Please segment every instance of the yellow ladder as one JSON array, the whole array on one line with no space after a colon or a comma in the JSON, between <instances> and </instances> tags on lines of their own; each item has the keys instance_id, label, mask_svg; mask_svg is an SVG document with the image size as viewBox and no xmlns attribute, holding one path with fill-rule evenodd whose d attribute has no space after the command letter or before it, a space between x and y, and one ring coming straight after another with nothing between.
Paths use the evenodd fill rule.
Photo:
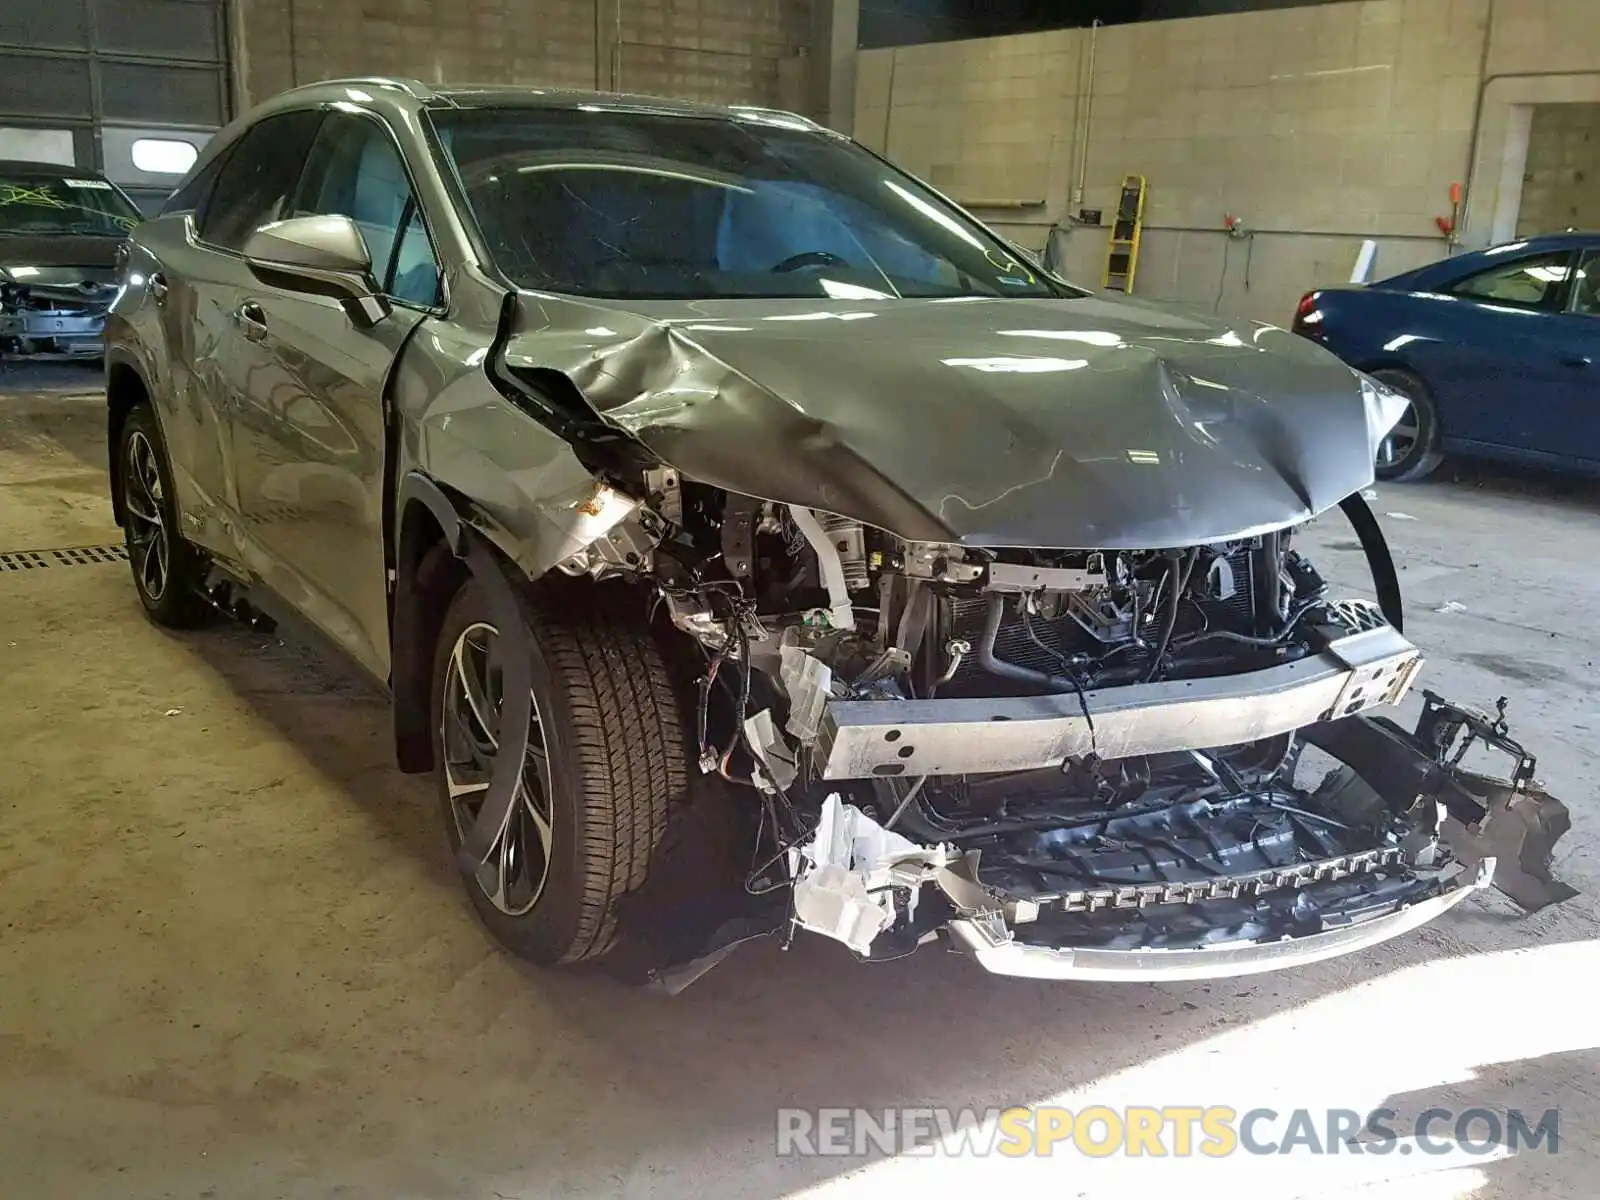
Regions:
<instances>
[{"instance_id":1,"label":"yellow ladder","mask_svg":"<svg viewBox=\"0 0 1600 1200\"><path fill-rule=\"evenodd\" d=\"M1123 178L1122 188L1108 246L1102 287L1132 293L1139 251L1146 191L1146 179L1141 175L1128 175Z\"/></svg>"}]
</instances>

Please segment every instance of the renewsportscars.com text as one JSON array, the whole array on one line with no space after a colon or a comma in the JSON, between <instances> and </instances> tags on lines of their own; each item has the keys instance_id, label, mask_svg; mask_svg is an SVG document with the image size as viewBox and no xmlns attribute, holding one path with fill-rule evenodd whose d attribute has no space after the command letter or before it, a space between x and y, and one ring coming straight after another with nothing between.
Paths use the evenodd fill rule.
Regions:
<instances>
[{"instance_id":1,"label":"renewsportscars.com text","mask_svg":"<svg viewBox=\"0 0 1600 1200\"><path fill-rule=\"evenodd\" d=\"M1041 1106L978 1110L929 1107L781 1109L777 1113L776 1152L781 1157L894 1155L1019 1157L1071 1153L1094 1157L1226 1157L1231 1155L1488 1154L1501 1150L1559 1152L1559 1111L1528 1112L1487 1108L1429 1109L1403 1120L1395 1110L1236 1109L1224 1106L1091 1106L1076 1110Z\"/></svg>"}]
</instances>

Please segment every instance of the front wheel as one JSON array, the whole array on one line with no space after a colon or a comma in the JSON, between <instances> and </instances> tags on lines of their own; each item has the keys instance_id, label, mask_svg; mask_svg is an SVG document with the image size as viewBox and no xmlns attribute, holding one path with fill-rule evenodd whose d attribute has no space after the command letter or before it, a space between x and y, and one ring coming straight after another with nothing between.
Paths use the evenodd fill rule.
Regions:
<instances>
[{"instance_id":1,"label":"front wheel","mask_svg":"<svg viewBox=\"0 0 1600 1200\"><path fill-rule=\"evenodd\" d=\"M1397 424L1379 444L1374 464L1376 479L1389 482L1419 481L1432 473L1444 459L1438 448L1440 433L1437 411L1428 388L1422 380L1408 371L1396 369L1382 369L1371 372L1373 377L1406 397L1410 404Z\"/></svg>"},{"instance_id":2,"label":"front wheel","mask_svg":"<svg viewBox=\"0 0 1600 1200\"><path fill-rule=\"evenodd\" d=\"M479 581L466 582L446 613L434 656L432 714L440 801L451 851L456 853L483 806L500 755L519 754L523 763L513 803L482 865L462 878L473 907L494 938L513 952L544 966L598 957L615 943L618 902L641 885L666 829L668 809L688 791L687 752L681 715L664 660L644 622L590 603L586 610L546 589L518 597L523 629L501 631ZM520 653L530 659L532 703L528 730L502 728L508 655Z\"/></svg>"}]
</instances>

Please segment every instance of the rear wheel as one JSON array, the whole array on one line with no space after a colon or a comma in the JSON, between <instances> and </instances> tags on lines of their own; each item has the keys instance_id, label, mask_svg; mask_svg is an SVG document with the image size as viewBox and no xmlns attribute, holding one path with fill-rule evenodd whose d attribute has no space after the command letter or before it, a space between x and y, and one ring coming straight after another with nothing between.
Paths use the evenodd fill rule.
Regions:
<instances>
[{"instance_id":1,"label":"rear wheel","mask_svg":"<svg viewBox=\"0 0 1600 1200\"><path fill-rule=\"evenodd\" d=\"M199 593L209 569L203 554L179 534L170 467L155 416L148 404L140 404L129 412L121 428L118 464L125 540L135 588L148 615L159 625L186 629L206 622L211 610Z\"/></svg>"},{"instance_id":2,"label":"rear wheel","mask_svg":"<svg viewBox=\"0 0 1600 1200\"><path fill-rule=\"evenodd\" d=\"M617 903L644 883L651 859L664 836L669 806L687 793L688 777L682 718L662 657L643 621L601 611L583 611L543 598L522 600L523 630L501 631L479 582L469 579L449 605L437 645L433 675L433 725L440 800L451 851L456 853L485 803L496 763L502 754L521 754L522 768L513 803L481 867L462 878L475 911L494 937L514 953L546 966L603 955L615 942ZM522 652L530 657L532 704L528 731L502 728L508 655Z\"/></svg>"},{"instance_id":3,"label":"rear wheel","mask_svg":"<svg viewBox=\"0 0 1600 1200\"><path fill-rule=\"evenodd\" d=\"M1419 481L1433 472L1444 459L1438 448L1440 432L1436 408L1426 384L1412 373L1398 369L1381 369L1371 373L1373 377L1405 396L1411 404L1400 420L1379 445L1375 461L1375 475L1380 481Z\"/></svg>"}]
</instances>

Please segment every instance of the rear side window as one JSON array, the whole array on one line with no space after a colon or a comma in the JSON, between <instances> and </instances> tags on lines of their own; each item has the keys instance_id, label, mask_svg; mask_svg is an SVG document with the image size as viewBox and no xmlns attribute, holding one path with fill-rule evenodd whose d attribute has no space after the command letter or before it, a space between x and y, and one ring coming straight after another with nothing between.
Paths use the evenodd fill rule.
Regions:
<instances>
[{"instance_id":1,"label":"rear side window","mask_svg":"<svg viewBox=\"0 0 1600 1200\"><path fill-rule=\"evenodd\" d=\"M1462 279L1450 289L1454 294L1497 304L1536 309L1552 307L1564 292L1571 272L1571 251L1563 250L1516 258Z\"/></svg>"},{"instance_id":2,"label":"rear side window","mask_svg":"<svg viewBox=\"0 0 1600 1200\"><path fill-rule=\"evenodd\" d=\"M199 234L203 241L225 249L240 250L251 233L262 225L282 218L289 204L323 114L308 109L268 117L251 128L228 155L201 214Z\"/></svg>"}]
</instances>

